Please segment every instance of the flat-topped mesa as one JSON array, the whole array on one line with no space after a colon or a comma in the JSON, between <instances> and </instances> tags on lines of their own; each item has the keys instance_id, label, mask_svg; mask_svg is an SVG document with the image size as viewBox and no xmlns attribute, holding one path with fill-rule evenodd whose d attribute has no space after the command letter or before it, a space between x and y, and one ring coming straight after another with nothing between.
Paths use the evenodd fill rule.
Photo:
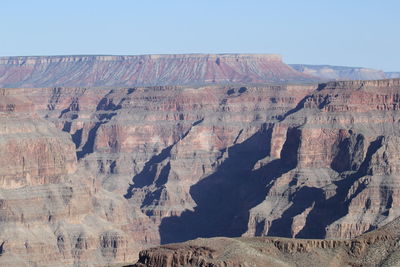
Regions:
<instances>
[{"instance_id":1,"label":"flat-topped mesa","mask_svg":"<svg viewBox=\"0 0 400 267\"><path fill-rule=\"evenodd\" d=\"M77 62L100 61L134 61L138 59L146 60L175 59L197 59L204 58L210 60L216 60L217 58L226 60L255 59L273 61L282 61L282 56L277 54L156 54L150 55L127 55L129 56L121 55L82 55L60 56L20 56L0 57L0 64L3 65L9 64L20 65L28 65L42 63L54 63Z\"/></svg>"},{"instance_id":2,"label":"flat-topped mesa","mask_svg":"<svg viewBox=\"0 0 400 267\"><path fill-rule=\"evenodd\" d=\"M281 55L267 54L179 54L175 55L154 55L120 56L103 55L93 56L40 56L18 57L6 57L0 58L0 87L35 87L33 88L60 86L68 87L111 86L146 86L179 85L234 84L287 83L302 83L316 81L315 77L298 72L283 62Z\"/></svg>"},{"instance_id":3,"label":"flat-topped mesa","mask_svg":"<svg viewBox=\"0 0 400 267\"><path fill-rule=\"evenodd\" d=\"M397 76L392 76L380 70L367 68L357 67L334 66L328 65L316 65L294 64L290 64L294 69L302 73L318 77L325 80L372 80L388 78L394 78Z\"/></svg>"}]
</instances>

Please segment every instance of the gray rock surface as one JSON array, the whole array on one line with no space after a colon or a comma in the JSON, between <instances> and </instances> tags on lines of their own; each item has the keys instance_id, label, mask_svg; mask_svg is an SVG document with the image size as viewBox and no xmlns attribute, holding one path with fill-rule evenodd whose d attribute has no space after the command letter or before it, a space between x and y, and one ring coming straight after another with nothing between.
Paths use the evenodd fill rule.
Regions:
<instances>
[{"instance_id":1,"label":"gray rock surface","mask_svg":"<svg viewBox=\"0 0 400 267\"><path fill-rule=\"evenodd\" d=\"M314 76L326 80L373 80L389 78L399 78L395 77L387 76L383 71L374 69L358 67L333 66L331 65L318 65L296 64L290 64L290 66L296 70L305 74Z\"/></svg>"}]
</instances>

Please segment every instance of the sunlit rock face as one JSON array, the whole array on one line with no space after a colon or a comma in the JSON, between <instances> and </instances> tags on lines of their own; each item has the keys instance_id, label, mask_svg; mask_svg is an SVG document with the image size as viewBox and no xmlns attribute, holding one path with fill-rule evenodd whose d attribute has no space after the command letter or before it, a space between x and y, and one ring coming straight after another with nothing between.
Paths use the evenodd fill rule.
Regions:
<instances>
[{"instance_id":1,"label":"sunlit rock face","mask_svg":"<svg viewBox=\"0 0 400 267\"><path fill-rule=\"evenodd\" d=\"M53 250L43 262L56 262L61 257L67 264L94 263L98 264L134 261L140 248L156 244L190 240L198 237L274 236L316 238L351 238L382 225L399 216L398 193L399 107L400 81L393 80L334 82L310 85L231 85L124 87L63 87L4 89L0 103L1 118L1 153L15 157L10 165L1 163L1 173L4 207L17 210L3 212L2 217L13 222L4 227L4 252L0 260L11 260L16 257L22 262L31 259L39 261L41 249L28 253L22 241L24 234L11 236L19 226L22 232L33 224L47 233L38 243L53 242L46 247Z\"/></svg>"},{"instance_id":2,"label":"sunlit rock face","mask_svg":"<svg viewBox=\"0 0 400 267\"><path fill-rule=\"evenodd\" d=\"M36 115L34 111L34 104L25 98L9 91L2 91L0 103L0 266L103 266L109 263L130 262L136 259L137 250L146 242L150 244L153 233L146 234L150 227L147 218L140 216L141 212L127 208L127 202L122 196L112 195L103 189L92 174L78 168L75 146L69 134L61 131L52 124ZM156 237L154 243L158 242Z\"/></svg>"},{"instance_id":3,"label":"sunlit rock face","mask_svg":"<svg viewBox=\"0 0 400 267\"><path fill-rule=\"evenodd\" d=\"M397 204L399 200L399 124L399 96L400 84L398 79L377 81L333 82L321 85L317 91L307 96L302 102L298 110L285 118L279 125L287 125L288 131L296 131L294 135L288 136L286 143L290 140L293 154L293 168L271 182L266 198L259 204L251 209L248 229L245 235L267 235L293 237L338 238L351 238L388 222L400 215Z\"/></svg>"},{"instance_id":4,"label":"sunlit rock face","mask_svg":"<svg viewBox=\"0 0 400 267\"><path fill-rule=\"evenodd\" d=\"M26 57L0 57L0 87L16 88L21 87L43 87L64 86L68 87L127 86L181 85L194 85L236 83L242 84L300 82L316 81L315 77L298 72L283 62L281 56L270 54L182 54L180 55L153 55L131 56L78 56Z\"/></svg>"}]
</instances>

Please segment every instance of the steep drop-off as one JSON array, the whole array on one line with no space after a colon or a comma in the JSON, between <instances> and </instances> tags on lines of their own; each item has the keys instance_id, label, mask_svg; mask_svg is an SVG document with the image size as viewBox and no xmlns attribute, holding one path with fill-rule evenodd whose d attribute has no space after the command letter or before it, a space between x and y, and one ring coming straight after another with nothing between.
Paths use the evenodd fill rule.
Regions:
<instances>
[{"instance_id":1,"label":"steep drop-off","mask_svg":"<svg viewBox=\"0 0 400 267\"><path fill-rule=\"evenodd\" d=\"M126 200L121 196L103 190L92 174L78 167L74 145L69 135L57 129L50 123L36 116L34 110L35 105L24 97L13 95L7 90L0 90L0 266L103 266L110 263L135 261L137 250L150 240L153 233L148 234L150 222L145 216L140 216L141 212L127 208ZM157 238L152 244L157 243Z\"/></svg>"},{"instance_id":2,"label":"steep drop-off","mask_svg":"<svg viewBox=\"0 0 400 267\"><path fill-rule=\"evenodd\" d=\"M279 123L280 131L288 132L295 131L293 137L289 137L286 142L290 140L293 156L293 169L271 182L265 200L251 210L247 235L265 235L314 238L351 238L384 224L399 216L399 168L400 130L399 125L400 115L399 110L400 80L382 80L380 81L365 81L333 82L321 85L317 91L303 99L295 111L288 115Z\"/></svg>"},{"instance_id":3,"label":"steep drop-off","mask_svg":"<svg viewBox=\"0 0 400 267\"><path fill-rule=\"evenodd\" d=\"M184 241L200 237L226 236L231 237L275 236L315 238L352 238L389 222L400 215L399 200L399 122L400 80L330 82L318 85L234 86L229 85L136 87L118 88L65 88L61 87L9 89L1 91L10 98L27 97L34 103L26 106L43 118L71 136L68 147L70 155L74 144L78 161L75 165L78 171L67 175L81 178L69 179L83 184L86 176L97 185L98 196L115 199L113 203L101 200L100 207L82 213L106 217L107 224L122 230L130 244L140 247L162 243ZM18 106L1 101L0 108L6 113ZM16 177L24 170L18 165L12 174ZM72 160L55 158L53 162L75 162L74 156ZM19 179L15 186L24 185L25 179ZM56 183L58 179L42 178ZM92 253L88 259L97 259ZM22 121L15 116L14 122Z\"/></svg>"},{"instance_id":4,"label":"steep drop-off","mask_svg":"<svg viewBox=\"0 0 400 267\"><path fill-rule=\"evenodd\" d=\"M255 54L185 54L181 55L152 55L130 56L65 56L0 57L0 87L14 88L19 87L42 87L65 86L69 87L86 86L132 86L177 85L193 85L239 83L244 84L268 83L305 82L315 81L316 78L296 71L284 63L279 55Z\"/></svg>"}]
</instances>

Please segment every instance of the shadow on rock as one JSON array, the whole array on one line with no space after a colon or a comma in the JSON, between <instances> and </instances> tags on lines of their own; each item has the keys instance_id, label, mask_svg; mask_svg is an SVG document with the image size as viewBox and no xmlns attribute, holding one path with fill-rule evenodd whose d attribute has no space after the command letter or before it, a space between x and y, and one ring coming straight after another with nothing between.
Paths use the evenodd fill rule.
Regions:
<instances>
[{"instance_id":1,"label":"shadow on rock","mask_svg":"<svg viewBox=\"0 0 400 267\"><path fill-rule=\"evenodd\" d=\"M224 162L219 166L215 173L203 179L191 187L190 194L197 205L193 211L185 211L179 216L168 217L163 219L159 229L162 244L176 242L180 242L200 237L210 237L221 236L234 237L242 235L247 229L247 225L249 217L249 210L264 200L267 192L267 185L271 180L285 172L289 169L281 160L275 160L255 171L252 169L257 161L264 158L270 154L271 128L265 127L264 128L242 143L234 145L227 150L228 156Z\"/></svg>"}]
</instances>

